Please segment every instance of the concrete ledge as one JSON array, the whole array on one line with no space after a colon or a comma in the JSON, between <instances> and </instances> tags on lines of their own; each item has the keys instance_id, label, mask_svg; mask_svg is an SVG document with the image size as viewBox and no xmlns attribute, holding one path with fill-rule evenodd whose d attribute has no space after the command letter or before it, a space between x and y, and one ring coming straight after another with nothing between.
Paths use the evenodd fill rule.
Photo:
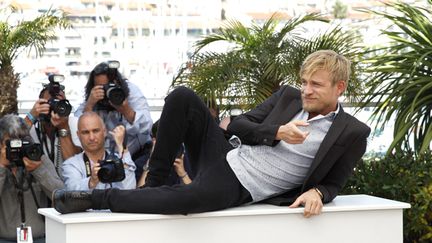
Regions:
<instances>
[{"instance_id":1,"label":"concrete ledge","mask_svg":"<svg viewBox=\"0 0 432 243\"><path fill-rule=\"evenodd\" d=\"M112 213L108 211L93 211L62 215L52 208L39 209L39 213L46 217L46 225L47 243L91 242L96 241L105 243L114 242L185 242L189 243L198 242L268 242L325 242L356 242L403 243L402 212L404 208L411 208L409 204L366 195L351 195L347 196L339 196L332 202L324 206L322 215L307 219L302 216L303 208L292 209L265 204L258 204L239 207L220 211L197 214L183 215L167 215Z\"/></svg>"}]
</instances>

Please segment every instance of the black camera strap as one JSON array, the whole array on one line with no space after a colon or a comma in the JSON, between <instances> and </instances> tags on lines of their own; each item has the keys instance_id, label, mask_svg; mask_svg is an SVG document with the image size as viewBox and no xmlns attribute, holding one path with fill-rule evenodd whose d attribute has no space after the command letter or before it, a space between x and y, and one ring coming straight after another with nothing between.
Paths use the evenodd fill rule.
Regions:
<instances>
[{"instance_id":1,"label":"black camera strap","mask_svg":"<svg viewBox=\"0 0 432 243\"><path fill-rule=\"evenodd\" d=\"M88 177L92 176L91 175L91 165L90 160L86 154L87 153L83 152L83 159L86 171L87 178ZM107 151L105 151L105 157L109 156L108 155Z\"/></svg>"},{"instance_id":2,"label":"black camera strap","mask_svg":"<svg viewBox=\"0 0 432 243\"><path fill-rule=\"evenodd\" d=\"M24 180L23 170L18 170L22 175L21 180L20 178L20 183L18 183L16 178L17 177L13 176L13 180L15 185L17 189L17 193L18 201L20 205L21 223L25 223L26 221L25 209L24 198L24 192L23 188Z\"/></svg>"},{"instance_id":3,"label":"black camera strap","mask_svg":"<svg viewBox=\"0 0 432 243\"><path fill-rule=\"evenodd\" d=\"M83 155L83 159L86 171L86 176L89 177L91 176L91 166L90 161L88 157L84 151Z\"/></svg>"},{"instance_id":4,"label":"black camera strap","mask_svg":"<svg viewBox=\"0 0 432 243\"><path fill-rule=\"evenodd\" d=\"M24 180L26 179L26 175L25 171L23 167L17 167L18 179L17 178L11 171L12 176L12 180L17 190L17 196L18 202L20 205L21 223L25 225L26 219L25 210L24 191L28 190L28 188L24 188ZM31 190L33 198L38 209L40 206L36 198L36 195L32 186L32 176L30 175L28 180L28 184Z\"/></svg>"},{"instance_id":5,"label":"black camera strap","mask_svg":"<svg viewBox=\"0 0 432 243\"><path fill-rule=\"evenodd\" d=\"M38 121L38 126L35 126L35 128L38 138L40 142L45 148L46 152L47 152L50 159L54 164L55 162L55 148L54 150L55 142L55 137L56 131L54 130L52 135L50 138L51 145L51 149L49 149L47 139L46 133L45 132L43 126L44 125L42 121Z\"/></svg>"}]
</instances>

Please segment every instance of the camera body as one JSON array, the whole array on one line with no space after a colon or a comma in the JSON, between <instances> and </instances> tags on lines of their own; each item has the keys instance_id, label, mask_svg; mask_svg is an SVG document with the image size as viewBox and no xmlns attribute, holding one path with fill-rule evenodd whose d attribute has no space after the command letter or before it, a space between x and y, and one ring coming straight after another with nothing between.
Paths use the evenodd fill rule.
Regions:
<instances>
[{"instance_id":1,"label":"camera body","mask_svg":"<svg viewBox=\"0 0 432 243\"><path fill-rule=\"evenodd\" d=\"M117 156L113 154L109 154L104 160L100 161L99 160L100 165L100 169L98 172L98 176L99 180L103 183L109 183L122 181L125 177L125 172L123 163L122 159L118 158Z\"/></svg>"},{"instance_id":2,"label":"camera body","mask_svg":"<svg viewBox=\"0 0 432 243\"><path fill-rule=\"evenodd\" d=\"M50 119L50 115L51 111L55 111L53 112L59 115L59 116L66 117L70 115L72 109L72 105L70 103L67 99L61 100L56 97L60 96L60 92L64 90L64 86L59 83L60 82L64 80L64 75L52 74L48 76L49 84L46 86L49 93L51 97L48 101L49 106L50 104L50 109L49 114L45 115L43 115L42 119L49 121Z\"/></svg>"},{"instance_id":3,"label":"camera body","mask_svg":"<svg viewBox=\"0 0 432 243\"><path fill-rule=\"evenodd\" d=\"M6 157L9 161L12 166L24 167L23 157L27 157L31 160L36 161L40 160L43 153L41 145L37 143L32 143L31 141L20 139L8 139L6 142Z\"/></svg>"},{"instance_id":4,"label":"camera body","mask_svg":"<svg viewBox=\"0 0 432 243\"><path fill-rule=\"evenodd\" d=\"M110 82L104 85L103 87L105 94L106 99L108 99L110 103L111 103L118 106L119 105L121 105L126 98L126 95L120 85L115 84L115 83L110 81Z\"/></svg>"}]
</instances>

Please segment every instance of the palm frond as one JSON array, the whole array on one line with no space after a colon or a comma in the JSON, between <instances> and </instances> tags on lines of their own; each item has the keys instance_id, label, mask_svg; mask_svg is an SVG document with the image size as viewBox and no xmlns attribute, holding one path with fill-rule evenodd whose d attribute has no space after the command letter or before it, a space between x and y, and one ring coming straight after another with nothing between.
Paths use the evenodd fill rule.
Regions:
<instances>
[{"instance_id":1,"label":"palm frond","mask_svg":"<svg viewBox=\"0 0 432 243\"><path fill-rule=\"evenodd\" d=\"M395 30L387 30L381 31L392 41L389 46L378 49L377 55L371 56L367 62L369 66L365 69L369 74L370 80L367 84L367 93L363 100L365 105L374 102L380 103L373 111L373 116L379 124L384 124L395 118L394 133L394 140L390 146L388 153L406 148L415 150L418 155L430 149L432 121L431 117L432 99L432 53L432 13L430 9L415 7L408 4L398 2L387 6L396 10L391 12L370 11L377 15L383 17L391 22Z\"/></svg>"},{"instance_id":2,"label":"palm frond","mask_svg":"<svg viewBox=\"0 0 432 243\"><path fill-rule=\"evenodd\" d=\"M319 14L310 14L293 18L281 24L276 13L261 25L257 24L246 26L238 21L230 20L215 33L207 36L197 42L195 46L196 48L190 60L180 68L172 83L172 87L179 85L185 85L192 88L202 97L213 97L219 94L219 100L222 100L226 107L235 106L249 109L264 101L283 84L295 84L298 79L298 71L305 54L306 46L302 49L301 45L308 46L309 49L326 48L330 46L337 49L350 50L350 54L354 55L356 48L353 48L354 38L349 39L347 35L336 34L342 30L338 28L328 32L326 37L321 37L319 45L310 40L305 40L300 33L305 30L301 27L304 23L312 21L329 22ZM203 48L215 42L219 41L230 44L230 48L224 53L216 53L209 51L204 51ZM332 44L330 40L341 40ZM345 46L336 48L337 45Z\"/></svg>"}]
</instances>

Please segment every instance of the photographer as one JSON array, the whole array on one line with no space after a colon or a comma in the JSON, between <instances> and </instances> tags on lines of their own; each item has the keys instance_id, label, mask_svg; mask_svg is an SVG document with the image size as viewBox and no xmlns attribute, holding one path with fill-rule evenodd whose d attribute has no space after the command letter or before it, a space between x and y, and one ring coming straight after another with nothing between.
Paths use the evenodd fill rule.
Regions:
<instances>
[{"instance_id":1,"label":"photographer","mask_svg":"<svg viewBox=\"0 0 432 243\"><path fill-rule=\"evenodd\" d=\"M47 156L43 155L39 145L33 144L28 132L29 128L23 119L15 115L6 115L0 119L0 138L1 142L0 161L0 242L17 242L17 228L24 222L27 230L30 226L34 242L44 242L45 225L43 217L37 213L37 209L41 207L49 207L48 199L55 189L63 188L64 184L56 174L53 164Z\"/></svg>"},{"instance_id":2,"label":"photographer","mask_svg":"<svg viewBox=\"0 0 432 243\"><path fill-rule=\"evenodd\" d=\"M76 134L77 118L69 115L72 108L65 96L64 90L64 86L60 85L58 81L65 78L61 75L49 75L49 84L45 84L39 95L39 99L35 103L32 109L26 116L26 123L31 126L30 134L35 142L41 143L45 155L49 157L54 164L58 175L62 174L60 170L62 162L81 151L80 143Z\"/></svg>"},{"instance_id":3,"label":"photographer","mask_svg":"<svg viewBox=\"0 0 432 243\"><path fill-rule=\"evenodd\" d=\"M101 116L108 130L111 130L120 124L126 127L128 148L137 167L136 178L139 178L142 172L142 168L149 156L151 148L151 137L150 137L152 122L147 101L143 94L137 86L122 77L118 69L120 64L114 60L109 62L103 62L97 65L91 72L85 88L85 101L78 108L75 113L75 117L79 117L83 112L90 111L95 111ZM106 141L105 148L110 147L108 141Z\"/></svg>"},{"instance_id":4,"label":"photographer","mask_svg":"<svg viewBox=\"0 0 432 243\"><path fill-rule=\"evenodd\" d=\"M63 176L65 180L66 188L70 190L78 190L103 189L112 187L124 189L132 189L136 188L136 181L134 173L136 167L127 148L124 143L125 131L124 126L120 125L109 132L115 142L117 150L117 154L113 154L113 151L106 151L104 145L107 135L107 131L101 118L96 112L85 112L80 117L78 121L78 136L82 145L84 152L76 155L70 158L63 163Z\"/></svg>"}]
</instances>

